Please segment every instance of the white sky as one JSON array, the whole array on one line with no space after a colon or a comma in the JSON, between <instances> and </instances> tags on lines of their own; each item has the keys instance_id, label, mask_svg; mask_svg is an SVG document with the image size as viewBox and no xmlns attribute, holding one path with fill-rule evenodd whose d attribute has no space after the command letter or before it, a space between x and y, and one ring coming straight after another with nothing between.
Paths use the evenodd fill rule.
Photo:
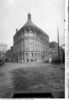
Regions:
<instances>
[{"instance_id":1,"label":"white sky","mask_svg":"<svg viewBox=\"0 0 69 100\"><path fill-rule=\"evenodd\" d=\"M65 10L64 12L65 7L65 3L64 1L66 0L0 0L0 43L6 43L8 46L8 48L13 45L13 36L15 33L17 27L19 29L26 23L27 19L27 15L30 10L31 14L31 15L33 23L40 28L49 35L49 41L57 41L57 26L59 30L60 42L60 44L64 44L64 18Z\"/></svg>"}]
</instances>

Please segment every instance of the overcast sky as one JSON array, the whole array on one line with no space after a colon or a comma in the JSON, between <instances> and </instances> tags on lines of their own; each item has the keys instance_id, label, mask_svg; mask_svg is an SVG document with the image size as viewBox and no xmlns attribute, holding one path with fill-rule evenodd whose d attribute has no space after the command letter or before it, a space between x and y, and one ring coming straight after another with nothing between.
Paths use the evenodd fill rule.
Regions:
<instances>
[{"instance_id":1,"label":"overcast sky","mask_svg":"<svg viewBox=\"0 0 69 100\"><path fill-rule=\"evenodd\" d=\"M13 45L13 35L15 34L16 30L17 27L19 29L26 23L27 19L27 15L29 11L30 11L33 23L40 28L49 35L49 41L57 41L57 27L58 27L60 39L60 44L64 44L64 19L65 15L64 17L65 2L64 1L66 0L0 0L0 43L6 43L8 46L8 48Z\"/></svg>"}]
</instances>

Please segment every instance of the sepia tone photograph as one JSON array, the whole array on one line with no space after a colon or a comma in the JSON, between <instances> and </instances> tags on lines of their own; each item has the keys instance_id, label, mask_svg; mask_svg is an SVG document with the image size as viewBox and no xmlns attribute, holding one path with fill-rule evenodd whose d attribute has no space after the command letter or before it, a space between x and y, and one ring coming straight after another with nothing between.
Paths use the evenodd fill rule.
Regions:
<instances>
[{"instance_id":1,"label":"sepia tone photograph","mask_svg":"<svg viewBox=\"0 0 69 100\"><path fill-rule=\"evenodd\" d=\"M65 0L0 0L0 98L65 98Z\"/></svg>"}]
</instances>

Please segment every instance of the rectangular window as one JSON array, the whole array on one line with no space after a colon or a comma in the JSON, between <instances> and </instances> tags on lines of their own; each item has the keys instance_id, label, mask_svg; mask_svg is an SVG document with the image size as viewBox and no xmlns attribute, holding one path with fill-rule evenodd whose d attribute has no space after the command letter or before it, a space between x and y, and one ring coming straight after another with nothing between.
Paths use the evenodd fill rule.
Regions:
<instances>
[{"instance_id":1,"label":"rectangular window","mask_svg":"<svg viewBox=\"0 0 69 100\"><path fill-rule=\"evenodd\" d=\"M29 37L33 37L33 33L30 32L29 35Z\"/></svg>"},{"instance_id":2,"label":"rectangular window","mask_svg":"<svg viewBox=\"0 0 69 100\"><path fill-rule=\"evenodd\" d=\"M33 57L33 52L32 55Z\"/></svg>"}]
</instances>

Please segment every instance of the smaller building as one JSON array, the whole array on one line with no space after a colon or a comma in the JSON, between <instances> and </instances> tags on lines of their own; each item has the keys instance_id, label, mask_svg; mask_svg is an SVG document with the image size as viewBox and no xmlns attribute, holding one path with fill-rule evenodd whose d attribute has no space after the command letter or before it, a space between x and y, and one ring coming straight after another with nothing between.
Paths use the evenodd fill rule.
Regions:
<instances>
[{"instance_id":1,"label":"smaller building","mask_svg":"<svg viewBox=\"0 0 69 100\"><path fill-rule=\"evenodd\" d=\"M2 43L0 43L0 59L5 59L6 58L5 53L7 49L7 45Z\"/></svg>"},{"instance_id":2,"label":"smaller building","mask_svg":"<svg viewBox=\"0 0 69 100\"><path fill-rule=\"evenodd\" d=\"M14 46L10 47L10 49L6 51L6 60L10 62L14 62L13 51L13 47Z\"/></svg>"},{"instance_id":3,"label":"smaller building","mask_svg":"<svg viewBox=\"0 0 69 100\"><path fill-rule=\"evenodd\" d=\"M65 55L64 50L60 45L59 48L59 58L58 55L58 43L56 42L50 42L49 45L49 61L52 61L52 59L58 59L58 57L60 61L63 62L64 56Z\"/></svg>"},{"instance_id":4,"label":"smaller building","mask_svg":"<svg viewBox=\"0 0 69 100\"><path fill-rule=\"evenodd\" d=\"M2 43L0 43L0 51L5 53L7 49L7 45Z\"/></svg>"}]
</instances>

